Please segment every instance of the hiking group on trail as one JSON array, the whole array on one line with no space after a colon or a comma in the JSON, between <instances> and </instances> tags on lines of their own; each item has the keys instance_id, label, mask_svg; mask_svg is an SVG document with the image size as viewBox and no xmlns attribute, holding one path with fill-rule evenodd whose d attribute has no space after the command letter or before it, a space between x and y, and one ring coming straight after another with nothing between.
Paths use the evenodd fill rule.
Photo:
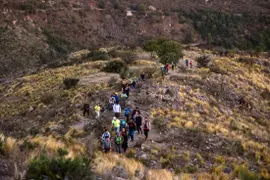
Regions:
<instances>
[{"instance_id":1,"label":"hiking group on trail","mask_svg":"<svg viewBox=\"0 0 270 180\"><path fill-rule=\"evenodd\" d=\"M119 97L117 92L110 96L107 106L104 108L99 104L94 107L96 115L96 119L100 119L101 113L105 111L113 112L110 131L107 127L104 127L103 132L101 138L103 151L106 153L112 150L118 153L126 152L129 146L129 142L133 142L135 138L135 134L139 136L140 135L144 134L144 139L147 140L148 138L149 131L151 131L151 123L148 117L142 115L139 107L131 108L130 105L127 105L123 108L121 107L120 102L127 100L130 96L131 89L135 89L138 81L144 82L146 77L145 73L141 73L138 79L122 79L122 91ZM167 64L161 67L161 71L163 75L168 74L170 66L173 72L176 66L173 62L171 64ZM84 107L83 115L89 115L89 111L90 107L87 103ZM184 59L186 66L192 68L192 61L190 60ZM124 116L126 118L120 118Z\"/></svg>"},{"instance_id":2,"label":"hiking group on trail","mask_svg":"<svg viewBox=\"0 0 270 180\"><path fill-rule=\"evenodd\" d=\"M135 89L138 81L145 81L145 73L141 73L139 79L124 79L122 82L122 92L120 95L116 92L109 97L108 105L104 109L99 103L94 107L95 115L96 120L101 118L101 113L107 111L112 112L111 129L104 127L103 132L101 138L103 150L106 153L113 150L118 153L126 152L129 146L129 142L134 142L135 134L140 135L144 134L144 139L147 140L149 131L151 130L151 124L147 117L143 117L139 108L140 107L136 107L132 109L129 104L122 109L120 103L126 100L130 97L130 93L131 89ZM89 115L89 111L90 107L89 104L85 104L83 110L83 115Z\"/></svg>"}]
</instances>

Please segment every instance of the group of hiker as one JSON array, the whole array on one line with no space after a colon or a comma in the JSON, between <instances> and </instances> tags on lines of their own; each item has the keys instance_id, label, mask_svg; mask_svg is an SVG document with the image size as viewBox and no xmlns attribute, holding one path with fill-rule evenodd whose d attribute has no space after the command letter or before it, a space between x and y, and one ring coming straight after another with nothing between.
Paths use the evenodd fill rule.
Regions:
<instances>
[{"instance_id":1,"label":"group of hiker","mask_svg":"<svg viewBox=\"0 0 270 180\"><path fill-rule=\"evenodd\" d=\"M101 104L96 105L94 108L96 115L96 119L99 119L101 113L107 110L113 112L113 116L111 124L111 129L104 127L103 132L101 138L104 152L107 153L113 149L119 153L125 152L129 146L129 139L132 143L135 138L135 134L136 130L138 135L144 134L146 140L147 140L149 131L151 130L151 124L148 117L143 117L138 106L132 110L129 106L125 107L122 112L122 108L120 104L120 100L127 100L130 96L130 90L136 88L137 81L145 81L145 73L141 73L139 79L124 79L122 82L122 91L120 95L116 92L110 96L108 106L105 108L101 106ZM171 64L167 64L161 67L161 73L168 74L170 66L173 71L175 68L173 61ZM190 67L191 69L193 65L191 60L185 59L186 68ZM89 105L84 107L84 115L89 114ZM123 114L125 118L121 118L121 114Z\"/></svg>"},{"instance_id":2,"label":"group of hiker","mask_svg":"<svg viewBox=\"0 0 270 180\"><path fill-rule=\"evenodd\" d=\"M148 117L143 117L139 108L139 107L132 109L129 105L122 109L120 102L129 98L130 94L130 90L136 88L137 81L145 81L145 77L146 77L145 73L141 73L140 78L136 79L124 79L122 82L122 92L118 94L117 92L110 96L108 104L105 108L100 105L102 104L97 104L94 108L96 115L96 119L100 119L101 113L105 111L109 111L113 113L113 116L111 124L111 129L104 127L103 132L101 138L104 152L107 153L113 149L119 153L125 152L129 146L129 139L132 143L134 141L136 132L137 130L137 135L144 134L144 139L147 140L149 131L151 130L151 124ZM86 109L84 106L84 115L89 114L89 104Z\"/></svg>"},{"instance_id":3,"label":"group of hiker","mask_svg":"<svg viewBox=\"0 0 270 180\"><path fill-rule=\"evenodd\" d=\"M128 147L129 143L129 138L131 142L134 142L136 130L138 135L144 134L145 138L145 140L147 140L149 131L151 130L151 124L147 117L143 118L140 111L138 107L137 107L133 110L130 109L132 108L126 107L124 110L123 115L124 115L126 119L120 119L116 117L113 117L112 121L111 132L116 135L113 138L106 127L104 127L104 130L102 136L103 149L105 153L106 153L112 150L113 144L116 152L120 153L124 152L125 153Z\"/></svg>"},{"instance_id":4,"label":"group of hiker","mask_svg":"<svg viewBox=\"0 0 270 180\"><path fill-rule=\"evenodd\" d=\"M166 65L161 67L161 72L164 74L168 74L170 66L171 68L171 70L174 71L176 67L174 63L173 62L170 64L166 64ZM192 68L193 67L193 63L192 60L184 59L186 66L186 68L190 68L188 67Z\"/></svg>"},{"instance_id":5,"label":"group of hiker","mask_svg":"<svg viewBox=\"0 0 270 180\"><path fill-rule=\"evenodd\" d=\"M187 68L189 67L192 68L193 67L193 63L192 60L185 59L185 63Z\"/></svg>"}]
</instances>

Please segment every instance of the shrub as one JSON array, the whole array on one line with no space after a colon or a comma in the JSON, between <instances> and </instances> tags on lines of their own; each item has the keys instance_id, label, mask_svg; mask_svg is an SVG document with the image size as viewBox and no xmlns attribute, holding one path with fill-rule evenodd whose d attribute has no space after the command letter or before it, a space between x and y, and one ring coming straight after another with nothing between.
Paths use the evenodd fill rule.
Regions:
<instances>
[{"instance_id":1,"label":"shrub","mask_svg":"<svg viewBox=\"0 0 270 180\"><path fill-rule=\"evenodd\" d=\"M175 53L175 54L178 58L178 59L182 57L183 57L182 47L181 44L176 41L168 40L160 44L159 48L157 52L159 56L160 57L161 57L166 54L171 53Z\"/></svg>"},{"instance_id":2,"label":"shrub","mask_svg":"<svg viewBox=\"0 0 270 180\"><path fill-rule=\"evenodd\" d=\"M167 129L167 124L165 120L159 117L158 117L154 119L153 122L154 126L155 126L160 130L162 131Z\"/></svg>"},{"instance_id":3,"label":"shrub","mask_svg":"<svg viewBox=\"0 0 270 180\"><path fill-rule=\"evenodd\" d=\"M104 9L106 5L105 0L99 0L98 3L98 7L102 9Z\"/></svg>"},{"instance_id":4,"label":"shrub","mask_svg":"<svg viewBox=\"0 0 270 180\"><path fill-rule=\"evenodd\" d=\"M204 55L199 57L195 60L198 62L199 67L207 67L209 62L211 61L211 60L210 56Z\"/></svg>"},{"instance_id":5,"label":"shrub","mask_svg":"<svg viewBox=\"0 0 270 180\"><path fill-rule=\"evenodd\" d=\"M44 179L44 177L47 179L91 179L91 173L89 170L89 160L85 158L81 157L75 157L74 159L66 158L65 157L68 153L64 150L60 149L59 148L58 153L55 157L51 158L47 157L49 156L45 154L43 154L36 158L31 161L28 167L26 175L26 179L32 179L39 180Z\"/></svg>"},{"instance_id":6,"label":"shrub","mask_svg":"<svg viewBox=\"0 0 270 180\"><path fill-rule=\"evenodd\" d=\"M109 56L112 56L110 57L115 58L119 57L119 52L115 49L113 49L108 52Z\"/></svg>"},{"instance_id":7,"label":"shrub","mask_svg":"<svg viewBox=\"0 0 270 180\"><path fill-rule=\"evenodd\" d=\"M175 54L177 53L171 52L173 53L168 53L162 56L160 62L161 63L165 64L169 64L172 63L177 64L179 59L177 55Z\"/></svg>"},{"instance_id":8,"label":"shrub","mask_svg":"<svg viewBox=\"0 0 270 180\"><path fill-rule=\"evenodd\" d=\"M69 89L76 86L79 81L79 79L73 78L66 78L65 80L64 78L63 84L65 85L65 89Z\"/></svg>"},{"instance_id":9,"label":"shrub","mask_svg":"<svg viewBox=\"0 0 270 180\"><path fill-rule=\"evenodd\" d=\"M40 101L44 104L47 105L52 103L55 99L55 94L51 93L46 93L41 97Z\"/></svg>"},{"instance_id":10,"label":"shrub","mask_svg":"<svg viewBox=\"0 0 270 180\"><path fill-rule=\"evenodd\" d=\"M16 141L15 139L8 137L3 136L5 135L0 134L0 155L9 155L9 153L11 153L13 151Z\"/></svg>"},{"instance_id":11,"label":"shrub","mask_svg":"<svg viewBox=\"0 0 270 180\"><path fill-rule=\"evenodd\" d=\"M128 68L128 67L126 63L124 61L120 60L111 60L113 61L109 61L108 64L107 62L104 68L103 67L103 71L108 72L120 73L122 69L123 70L129 69Z\"/></svg>"},{"instance_id":12,"label":"shrub","mask_svg":"<svg viewBox=\"0 0 270 180\"><path fill-rule=\"evenodd\" d=\"M135 62L138 58L137 54L132 52L122 52L124 53L120 53L119 56L125 63L130 64L134 63L134 60Z\"/></svg>"},{"instance_id":13,"label":"shrub","mask_svg":"<svg viewBox=\"0 0 270 180\"><path fill-rule=\"evenodd\" d=\"M160 39L155 39L148 41L144 47L144 51L145 50L149 52L155 52L157 53L159 57L161 57L166 54L171 53L175 53L178 59L182 57L183 57L182 47L180 43L176 41L166 39L162 38L158 38Z\"/></svg>"},{"instance_id":14,"label":"shrub","mask_svg":"<svg viewBox=\"0 0 270 180\"><path fill-rule=\"evenodd\" d=\"M117 81L118 80L114 77L111 77L108 81L108 83L109 87L113 87Z\"/></svg>"},{"instance_id":15,"label":"shrub","mask_svg":"<svg viewBox=\"0 0 270 180\"><path fill-rule=\"evenodd\" d=\"M249 170L246 166L242 165L243 166L239 166L236 170L237 174L238 172L238 177L242 180L258 180L260 179L259 176Z\"/></svg>"},{"instance_id":16,"label":"shrub","mask_svg":"<svg viewBox=\"0 0 270 180\"><path fill-rule=\"evenodd\" d=\"M90 53L88 55L89 58L94 61L99 60L109 60L110 58L107 52L98 50L94 50L96 51L93 51Z\"/></svg>"}]
</instances>

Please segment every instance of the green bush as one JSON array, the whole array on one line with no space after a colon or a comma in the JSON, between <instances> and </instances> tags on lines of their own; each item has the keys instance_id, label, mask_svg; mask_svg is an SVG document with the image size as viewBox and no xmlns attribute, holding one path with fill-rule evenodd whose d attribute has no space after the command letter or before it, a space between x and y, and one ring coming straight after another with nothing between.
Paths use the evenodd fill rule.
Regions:
<instances>
[{"instance_id":1,"label":"green bush","mask_svg":"<svg viewBox=\"0 0 270 180\"><path fill-rule=\"evenodd\" d=\"M55 99L55 94L51 93L46 93L41 97L40 101L45 104L47 105L52 103Z\"/></svg>"},{"instance_id":2,"label":"green bush","mask_svg":"<svg viewBox=\"0 0 270 180\"><path fill-rule=\"evenodd\" d=\"M167 64L173 63L176 64L178 63L179 58L173 51L172 53L168 53L162 56L160 62L160 63Z\"/></svg>"},{"instance_id":3,"label":"green bush","mask_svg":"<svg viewBox=\"0 0 270 180\"><path fill-rule=\"evenodd\" d=\"M109 60L110 58L108 53L103 51L97 50L93 51L92 52L88 54L88 58L89 58L94 61L99 60Z\"/></svg>"},{"instance_id":4,"label":"green bush","mask_svg":"<svg viewBox=\"0 0 270 180\"><path fill-rule=\"evenodd\" d=\"M90 162L87 158L79 157L75 157L74 159L66 158L64 157L67 155L67 151L60 149L59 148L58 153L55 157L51 158L47 157L49 156L45 154L43 154L36 158L31 161L28 167L26 175L26 179L28 179L43 180L44 178L51 179L65 179L67 178L72 180L73 179L91 179L91 173L89 169Z\"/></svg>"},{"instance_id":5,"label":"green bush","mask_svg":"<svg viewBox=\"0 0 270 180\"><path fill-rule=\"evenodd\" d=\"M165 56L163 57L163 59L167 59L169 57L173 59L178 59L182 57L183 57L182 47L180 43L176 41L170 40L163 38L157 38L159 39L154 39L147 42L144 47L144 50L152 53L153 55L154 51L160 57ZM171 55L166 56L163 55L166 55L169 54Z\"/></svg>"},{"instance_id":6,"label":"green bush","mask_svg":"<svg viewBox=\"0 0 270 180\"><path fill-rule=\"evenodd\" d=\"M163 131L167 129L167 124L165 120L159 117L155 118L153 121L153 125L159 129L159 130Z\"/></svg>"},{"instance_id":7,"label":"green bush","mask_svg":"<svg viewBox=\"0 0 270 180\"><path fill-rule=\"evenodd\" d=\"M200 68L201 67L207 67L209 62L211 61L211 60L210 56L204 55L199 57L196 59L196 60Z\"/></svg>"},{"instance_id":8,"label":"green bush","mask_svg":"<svg viewBox=\"0 0 270 180\"><path fill-rule=\"evenodd\" d=\"M252 172L246 167L242 165L243 166L238 167L237 171L238 175L238 177L242 180L258 180L260 179L259 176Z\"/></svg>"},{"instance_id":9,"label":"green bush","mask_svg":"<svg viewBox=\"0 0 270 180\"><path fill-rule=\"evenodd\" d=\"M157 54L161 57L166 54L171 53L175 53L179 58L182 57L183 57L182 47L181 44L175 41L169 40L166 41L160 44L159 48L157 52Z\"/></svg>"},{"instance_id":10,"label":"green bush","mask_svg":"<svg viewBox=\"0 0 270 180\"><path fill-rule=\"evenodd\" d=\"M138 58L137 54L132 52L130 52L126 51L128 52L123 52L118 54L118 58L119 56L125 63L130 64L134 63L134 60L135 62Z\"/></svg>"},{"instance_id":11,"label":"green bush","mask_svg":"<svg viewBox=\"0 0 270 180\"><path fill-rule=\"evenodd\" d=\"M120 60L111 60L113 61L109 61L108 64L107 62L104 68L103 67L103 71L107 72L120 73L120 72L128 69L128 67L126 63L124 61Z\"/></svg>"}]
</instances>

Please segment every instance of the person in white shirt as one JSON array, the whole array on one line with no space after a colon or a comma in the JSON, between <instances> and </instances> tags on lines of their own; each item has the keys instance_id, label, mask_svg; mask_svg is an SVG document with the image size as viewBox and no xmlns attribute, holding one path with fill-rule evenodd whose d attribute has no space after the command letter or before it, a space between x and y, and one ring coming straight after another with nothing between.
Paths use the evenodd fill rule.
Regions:
<instances>
[{"instance_id":1,"label":"person in white shirt","mask_svg":"<svg viewBox=\"0 0 270 180\"><path fill-rule=\"evenodd\" d=\"M113 112L114 112L116 117L120 117L121 109L121 107L119 103L118 102L114 104L113 107Z\"/></svg>"}]
</instances>

